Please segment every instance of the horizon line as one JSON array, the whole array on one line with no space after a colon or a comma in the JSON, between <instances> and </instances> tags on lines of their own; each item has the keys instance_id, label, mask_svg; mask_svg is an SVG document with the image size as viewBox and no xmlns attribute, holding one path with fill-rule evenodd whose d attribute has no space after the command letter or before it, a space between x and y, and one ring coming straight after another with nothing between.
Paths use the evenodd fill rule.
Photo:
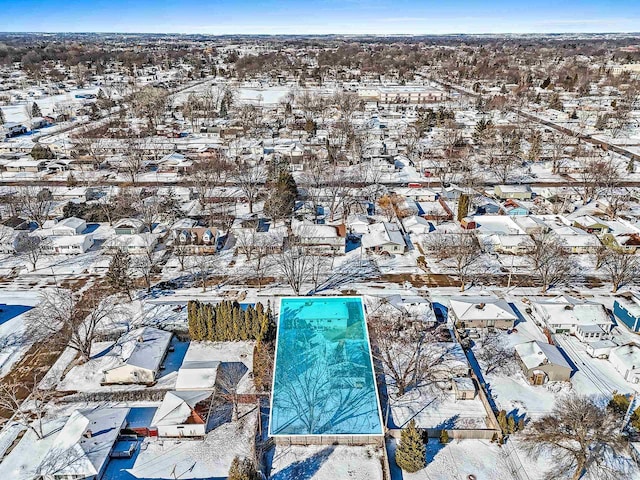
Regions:
<instances>
[{"instance_id":1,"label":"horizon line","mask_svg":"<svg viewBox=\"0 0 640 480\"><path fill-rule=\"evenodd\" d=\"M337 32L331 33L218 33L188 32L169 31L167 32L148 32L142 31L136 32L114 31L10 31L0 30L0 35L7 34L21 34L25 35L36 34L58 35L65 34L101 34L124 35L200 35L220 37L229 36L298 36L309 37L318 36L379 37L400 36L407 37L430 36L438 37L455 35L458 36L477 36L516 35L520 36L531 35L540 36L563 35L638 35L640 41L640 31L569 31L547 32L493 32L467 33L459 32L437 33L344 33Z\"/></svg>"}]
</instances>

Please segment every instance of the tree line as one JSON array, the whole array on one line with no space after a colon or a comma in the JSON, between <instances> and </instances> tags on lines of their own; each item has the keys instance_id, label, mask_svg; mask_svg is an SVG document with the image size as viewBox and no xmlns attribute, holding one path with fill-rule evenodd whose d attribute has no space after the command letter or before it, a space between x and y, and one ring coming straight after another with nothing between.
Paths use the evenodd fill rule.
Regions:
<instances>
[{"instance_id":1,"label":"tree line","mask_svg":"<svg viewBox=\"0 0 640 480\"><path fill-rule=\"evenodd\" d=\"M189 333L192 340L223 341L240 341L247 340L270 341L275 337L275 328L272 311L269 304L265 309L264 304L258 303L254 306L250 305L243 309L239 303L234 301L223 301L215 305L201 302L197 301L189 301L187 308Z\"/></svg>"}]
</instances>

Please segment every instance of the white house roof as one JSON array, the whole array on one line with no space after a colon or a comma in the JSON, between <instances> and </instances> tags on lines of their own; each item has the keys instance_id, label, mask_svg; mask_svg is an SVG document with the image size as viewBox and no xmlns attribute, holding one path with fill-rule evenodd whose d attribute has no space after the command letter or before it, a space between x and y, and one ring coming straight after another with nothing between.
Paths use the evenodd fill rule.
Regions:
<instances>
[{"instance_id":1,"label":"white house roof","mask_svg":"<svg viewBox=\"0 0 640 480\"><path fill-rule=\"evenodd\" d=\"M322 225L293 220L292 223L292 228L294 235L304 238L336 238L339 236L336 227L331 225Z\"/></svg>"},{"instance_id":2,"label":"white house roof","mask_svg":"<svg viewBox=\"0 0 640 480\"><path fill-rule=\"evenodd\" d=\"M119 220L114 224L114 228L130 227L134 228L138 228L142 227L144 222L141 221L143 220L132 218L124 218Z\"/></svg>"},{"instance_id":3,"label":"white house roof","mask_svg":"<svg viewBox=\"0 0 640 480\"><path fill-rule=\"evenodd\" d=\"M384 222L375 224L369 226L369 233L362 236L362 244L365 248L369 248L387 244L406 245L402 234L396 224L389 222Z\"/></svg>"},{"instance_id":4,"label":"white house roof","mask_svg":"<svg viewBox=\"0 0 640 480\"><path fill-rule=\"evenodd\" d=\"M31 431L27 431L18 445L5 457L0 465L0 478L19 480L30 480L54 474L64 477L91 478L97 475L108 460L111 449L117 438L129 412L129 408L99 408L91 410L76 410L68 418L57 418L44 423L43 428L45 435L41 440ZM91 437L86 433L91 430Z\"/></svg>"},{"instance_id":5,"label":"white house roof","mask_svg":"<svg viewBox=\"0 0 640 480\"><path fill-rule=\"evenodd\" d=\"M610 318L603 306L598 303L577 299L567 295L556 297L552 299L542 299L531 302L537 312L541 313L544 320L552 324L583 326L593 324L608 326L612 323Z\"/></svg>"},{"instance_id":6,"label":"white house roof","mask_svg":"<svg viewBox=\"0 0 640 480\"><path fill-rule=\"evenodd\" d=\"M115 235L107 240L105 243L105 247L124 248L148 248L154 246L157 240L154 234L148 233L140 233L142 234L119 235Z\"/></svg>"},{"instance_id":7,"label":"white house roof","mask_svg":"<svg viewBox=\"0 0 640 480\"><path fill-rule=\"evenodd\" d=\"M531 189L529 185L497 185L495 188L500 190L501 192L506 193L504 192L515 193L530 193Z\"/></svg>"},{"instance_id":8,"label":"white house roof","mask_svg":"<svg viewBox=\"0 0 640 480\"><path fill-rule=\"evenodd\" d=\"M640 347L634 343L629 343L629 344L620 346L612 349L609 355L609 360L617 367L622 367L617 370L632 370L640 368Z\"/></svg>"},{"instance_id":9,"label":"white house roof","mask_svg":"<svg viewBox=\"0 0 640 480\"><path fill-rule=\"evenodd\" d=\"M500 298L489 296L459 296L450 298L450 307L454 312L458 320L463 321L492 320L511 320L516 321L518 317L506 300Z\"/></svg>"},{"instance_id":10,"label":"white house roof","mask_svg":"<svg viewBox=\"0 0 640 480\"><path fill-rule=\"evenodd\" d=\"M216 382L218 367L221 363L217 361L211 361L204 360L200 361L184 361L178 372L175 389L178 390L192 390L213 389Z\"/></svg>"},{"instance_id":11,"label":"white house roof","mask_svg":"<svg viewBox=\"0 0 640 480\"><path fill-rule=\"evenodd\" d=\"M125 364L149 370L157 371L159 368L171 341L172 333L152 327L146 326L130 331L120 339L121 352L120 356Z\"/></svg>"},{"instance_id":12,"label":"white house roof","mask_svg":"<svg viewBox=\"0 0 640 480\"><path fill-rule=\"evenodd\" d=\"M175 391L171 392L167 392L160 407L157 410L151 422L151 426L164 426L181 425L185 423L192 413L198 403L208 398L212 395L213 391Z\"/></svg>"},{"instance_id":13,"label":"white house roof","mask_svg":"<svg viewBox=\"0 0 640 480\"><path fill-rule=\"evenodd\" d=\"M85 220L75 217L69 217L59 221L54 227L60 227L62 226L71 228L75 230L79 228L80 227L87 225L86 224Z\"/></svg>"},{"instance_id":14,"label":"white house roof","mask_svg":"<svg viewBox=\"0 0 640 480\"><path fill-rule=\"evenodd\" d=\"M528 369L533 369L545 364L551 364L564 367L573 370L557 347L546 343L535 340L521 344L516 345L515 349L521 360Z\"/></svg>"},{"instance_id":15,"label":"white house roof","mask_svg":"<svg viewBox=\"0 0 640 480\"><path fill-rule=\"evenodd\" d=\"M92 238L91 235L63 235L61 236L57 236L49 237L49 241L52 247L62 247L69 246L67 247L78 246L82 246L86 242Z\"/></svg>"}]
</instances>

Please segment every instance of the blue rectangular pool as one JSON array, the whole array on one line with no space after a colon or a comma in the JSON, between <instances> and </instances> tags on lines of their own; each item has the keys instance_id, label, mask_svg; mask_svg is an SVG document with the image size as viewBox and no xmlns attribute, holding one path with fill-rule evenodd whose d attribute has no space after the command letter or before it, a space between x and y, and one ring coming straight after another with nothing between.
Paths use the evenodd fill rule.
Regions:
<instances>
[{"instance_id":1,"label":"blue rectangular pool","mask_svg":"<svg viewBox=\"0 0 640 480\"><path fill-rule=\"evenodd\" d=\"M314 435L383 435L383 430L362 300L358 297L298 297L281 299L279 315L275 365L269 433L273 436Z\"/></svg>"}]
</instances>

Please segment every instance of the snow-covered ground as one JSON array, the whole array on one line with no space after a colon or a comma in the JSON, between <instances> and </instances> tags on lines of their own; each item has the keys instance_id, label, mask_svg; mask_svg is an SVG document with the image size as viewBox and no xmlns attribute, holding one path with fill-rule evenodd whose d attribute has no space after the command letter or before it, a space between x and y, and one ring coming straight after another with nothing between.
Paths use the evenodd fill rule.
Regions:
<instances>
[{"instance_id":1,"label":"snow-covered ground","mask_svg":"<svg viewBox=\"0 0 640 480\"><path fill-rule=\"evenodd\" d=\"M497 444L484 440L471 440L453 441L445 445L440 444L437 439L430 439L427 448L427 467L415 473L402 472L395 462L394 456L397 442L391 438L387 443L392 480L435 480L468 479L470 475L474 475L477 480L518 480L522 479L537 480L542 477L534 474L522 477L516 476L512 473L514 469L506 455L505 449ZM519 471L519 467L514 467Z\"/></svg>"},{"instance_id":2,"label":"snow-covered ground","mask_svg":"<svg viewBox=\"0 0 640 480\"><path fill-rule=\"evenodd\" d=\"M25 322L30 310L39 303L39 291L34 289L20 291L0 289L0 376L6 375L14 364L22 357L32 344L32 340L28 338Z\"/></svg>"},{"instance_id":3,"label":"snow-covered ground","mask_svg":"<svg viewBox=\"0 0 640 480\"><path fill-rule=\"evenodd\" d=\"M409 391L399 398L391 398L390 402L391 408L391 416L388 427L402 428L412 419L416 420L416 425L422 428L457 429L486 428L487 414L481 400L477 397L472 400L455 400L455 393L439 391L434 387L422 387Z\"/></svg>"},{"instance_id":4,"label":"snow-covered ground","mask_svg":"<svg viewBox=\"0 0 640 480\"><path fill-rule=\"evenodd\" d=\"M382 453L379 447L365 446L327 445L323 446L276 446L271 464L270 480L382 480L383 476L381 460Z\"/></svg>"}]
</instances>

